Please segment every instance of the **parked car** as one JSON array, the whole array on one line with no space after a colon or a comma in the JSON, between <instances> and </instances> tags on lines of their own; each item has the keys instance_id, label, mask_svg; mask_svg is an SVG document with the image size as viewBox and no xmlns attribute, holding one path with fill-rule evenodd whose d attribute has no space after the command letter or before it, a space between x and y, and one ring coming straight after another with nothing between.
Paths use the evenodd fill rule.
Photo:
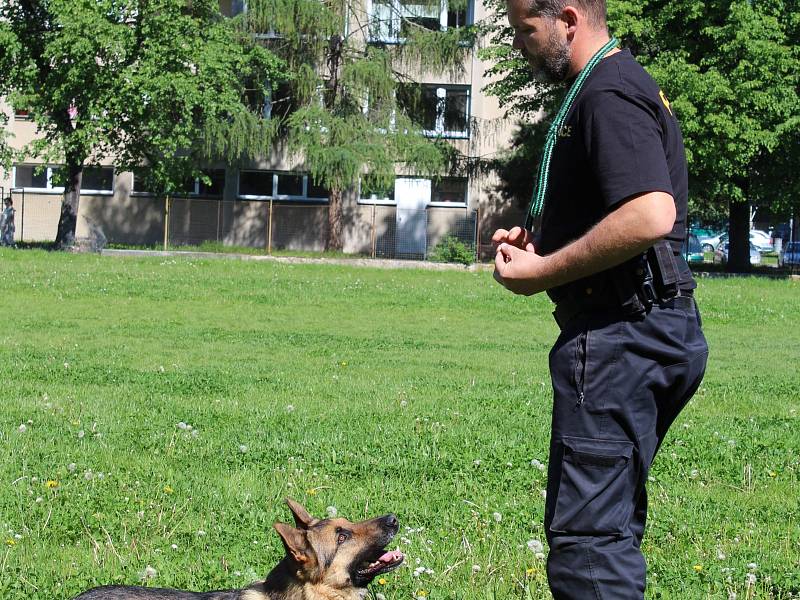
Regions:
<instances>
[{"instance_id":1,"label":"parked car","mask_svg":"<svg viewBox=\"0 0 800 600\"><path fill-rule=\"evenodd\" d=\"M751 230L749 235L750 243L756 247L761 252L773 252L773 246L768 235L757 230ZM720 244L718 244L717 248L723 243L727 243L729 239L728 233L725 233L720 236Z\"/></svg>"},{"instance_id":2,"label":"parked car","mask_svg":"<svg viewBox=\"0 0 800 600\"><path fill-rule=\"evenodd\" d=\"M800 242L788 242L782 250L778 258L778 266L780 267L787 266L796 267L800 266Z\"/></svg>"},{"instance_id":3,"label":"parked car","mask_svg":"<svg viewBox=\"0 0 800 600\"><path fill-rule=\"evenodd\" d=\"M725 264L728 262L729 242L723 241L715 251L713 261L716 264ZM759 265L761 262L761 254L757 247L752 243L750 243L750 265Z\"/></svg>"},{"instance_id":4,"label":"parked car","mask_svg":"<svg viewBox=\"0 0 800 600\"><path fill-rule=\"evenodd\" d=\"M772 252L774 248L771 236L767 233L760 230L754 229L750 231L750 241L762 252Z\"/></svg>"},{"instance_id":5,"label":"parked car","mask_svg":"<svg viewBox=\"0 0 800 600\"><path fill-rule=\"evenodd\" d=\"M719 246L721 239L722 235L727 235L724 231L719 233L712 233L706 237L698 235L698 237L703 251L708 252L713 252Z\"/></svg>"},{"instance_id":6,"label":"parked car","mask_svg":"<svg viewBox=\"0 0 800 600\"><path fill-rule=\"evenodd\" d=\"M688 263L692 264L695 263L700 263L704 262L704 253L703 248L696 234L690 233L684 244L683 253Z\"/></svg>"}]
</instances>

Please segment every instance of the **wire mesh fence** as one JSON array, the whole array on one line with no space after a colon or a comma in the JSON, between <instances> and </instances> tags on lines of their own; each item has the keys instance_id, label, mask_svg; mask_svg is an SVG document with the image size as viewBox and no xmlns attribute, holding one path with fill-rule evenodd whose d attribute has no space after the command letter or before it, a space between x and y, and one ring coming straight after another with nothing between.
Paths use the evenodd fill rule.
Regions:
<instances>
[{"instance_id":1,"label":"wire mesh fence","mask_svg":"<svg viewBox=\"0 0 800 600\"><path fill-rule=\"evenodd\" d=\"M329 236L329 207L327 203L303 203L288 201L225 201L211 198L181 197L162 199L144 195L131 195L124 197L81 195L77 236L81 238L99 236L107 243L124 245L169 247L202 246L211 243L229 247L254 248L268 253L285 251L320 252L327 250ZM479 212L461 207L431 207L421 210L405 210L394 205L360 204L345 206L341 216L341 240L344 253L376 258L432 260L467 262L475 260L479 242ZM13 187L10 191L17 213L17 242L50 242L55 240L63 197L59 194L35 193Z\"/></svg>"}]
</instances>

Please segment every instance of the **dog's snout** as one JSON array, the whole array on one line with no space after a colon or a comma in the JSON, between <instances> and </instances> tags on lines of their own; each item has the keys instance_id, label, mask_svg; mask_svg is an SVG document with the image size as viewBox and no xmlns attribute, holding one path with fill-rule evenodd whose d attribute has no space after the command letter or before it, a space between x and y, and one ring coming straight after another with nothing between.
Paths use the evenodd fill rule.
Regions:
<instances>
[{"instance_id":1,"label":"dog's snout","mask_svg":"<svg viewBox=\"0 0 800 600\"><path fill-rule=\"evenodd\" d=\"M391 530L395 532L399 529L399 522L397 518L394 514L390 514L383 517L383 523L386 528Z\"/></svg>"}]
</instances>

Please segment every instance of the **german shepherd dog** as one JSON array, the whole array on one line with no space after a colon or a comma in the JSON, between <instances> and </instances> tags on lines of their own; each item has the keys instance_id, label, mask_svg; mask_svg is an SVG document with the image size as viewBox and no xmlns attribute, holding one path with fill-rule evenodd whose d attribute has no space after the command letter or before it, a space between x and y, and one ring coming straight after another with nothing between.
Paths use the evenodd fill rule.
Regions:
<instances>
[{"instance_id":1,"label":"german shepherd dog","mask_svg":"<svg viewBox=\"0 0 800 600\"><path fill-rule=\"evenodd\" d=\"M304 507L288 497L286 501L294 517L296 527L278 521L274 526L285 547L286 555L263 581L254 583L242 589L199 592L129 586L105 586L92 589L77 596L74 600L363 600L367 594L367 586L378 575L394 570L404 561L404 555L399 551L384 550L400 528L397 518L392 514L356 523L340 518L318 520L310 515Z\"/></svg>"}]
</instances>

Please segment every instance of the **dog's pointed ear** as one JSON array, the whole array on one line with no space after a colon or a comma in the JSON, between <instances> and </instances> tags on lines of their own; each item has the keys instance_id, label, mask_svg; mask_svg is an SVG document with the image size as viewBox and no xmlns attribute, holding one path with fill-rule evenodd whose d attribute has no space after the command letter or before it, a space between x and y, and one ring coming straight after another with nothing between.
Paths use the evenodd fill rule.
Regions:
<instances>
[{"instance_id":1,"label":"dog's pointed ear","mask_svg":"<svg viewBox=\"0 0 800 600\"><path fill-rule=\"evenodd\" d=\"M285 500L293 515L297 527L307 529L317 523L319 521L311 516L309 512L300 504L294 500L287 497Z\"/></svg>"},{"instance_id":2,"label":"dog's pointed ear","mask_svg":"<svg viewBox=\"0 0 800 600\"><path fill-rule=\"evenodd\" d=\"M308 548L305 531L295 528L288 524L277 522L272 525L281 538L285 547L287 554L296 562L300 564L304 564L308 562L310 558L308 552Z\"/></svg>"}]
</instances>

